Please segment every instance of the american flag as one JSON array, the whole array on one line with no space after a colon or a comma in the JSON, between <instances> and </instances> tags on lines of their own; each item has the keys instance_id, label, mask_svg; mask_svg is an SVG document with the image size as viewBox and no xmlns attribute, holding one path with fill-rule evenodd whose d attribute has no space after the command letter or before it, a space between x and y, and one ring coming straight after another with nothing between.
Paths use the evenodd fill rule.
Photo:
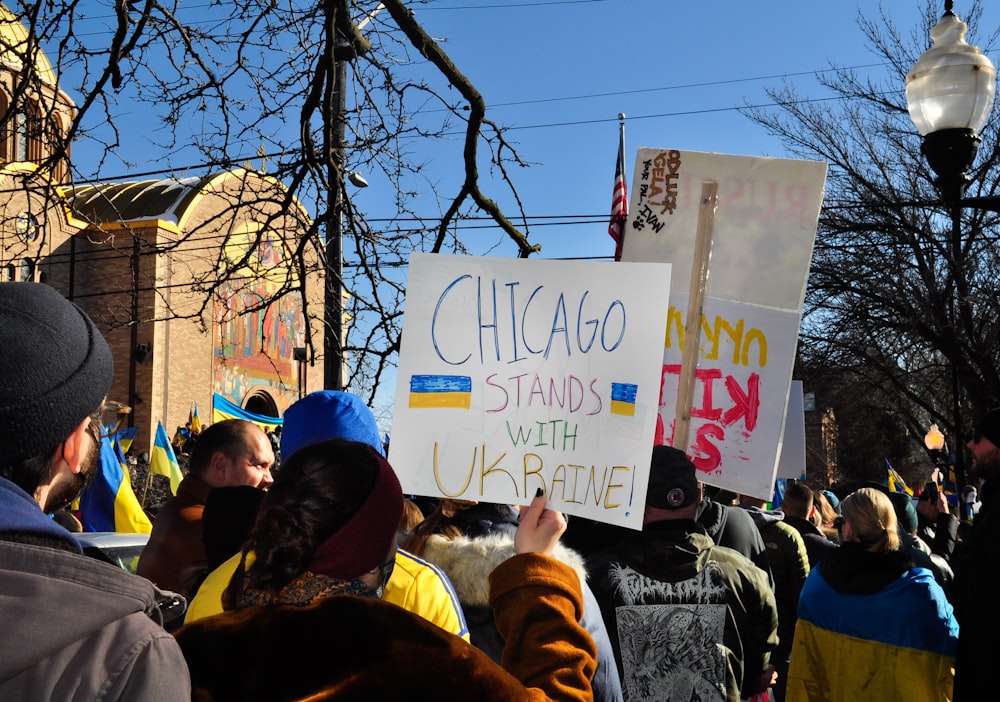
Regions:
<instances>
[{"instance_id":1,"label":"american flag","mask_svg":"<svg viewBox=\"0 0 1000 702\"><path fill-rule=\"evenodd\" d=\"M625 226L628 213L628 201L627 184L625 174L624 115L620 115L621 122L620 129L620 141L616 165L611 214L608 230L609 235L616 241L615 260L620 262L623 248Z\"/></svg>"}]
</instances>

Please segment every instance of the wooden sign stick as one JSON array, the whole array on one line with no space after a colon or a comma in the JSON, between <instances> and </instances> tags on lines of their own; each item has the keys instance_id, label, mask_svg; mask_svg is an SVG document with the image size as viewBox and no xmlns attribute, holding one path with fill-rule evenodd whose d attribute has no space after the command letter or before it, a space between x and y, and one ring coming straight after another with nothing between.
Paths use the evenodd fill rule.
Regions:
<instances>
[{"instance_id":1,"label":"wooden sign stick","mask_svg":"<svg viewBox=\"0 0 1000 702\"><path fill-rule=\"evenodd\" d=\"M683 340L682 359L672 444L676 448L686 452L689 441L692 401L694 393L700 343L703 306L709 276L713 231L717 205L718 183L713 180L703 180L702 187L688 304Z\"/></svg>"}]
</instances>

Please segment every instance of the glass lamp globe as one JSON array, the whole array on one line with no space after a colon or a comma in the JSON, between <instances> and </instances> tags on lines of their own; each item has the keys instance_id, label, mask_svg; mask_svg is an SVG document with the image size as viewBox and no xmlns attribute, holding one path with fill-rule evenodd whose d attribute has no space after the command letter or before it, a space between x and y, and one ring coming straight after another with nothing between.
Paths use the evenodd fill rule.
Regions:
<instances>
[{"instance_id":1,"label":"glass lamp globe","mask_svg":"<svg viewBox=\"0 0 1000 702\"><path fill-rule=\"evenodd\" d=\"M908 108L912 120L921 136L948 129L967 129L978 132L988 118L994 103L996 88L996 72L992 62L977 48L964 41L968 26L949 10L931 31L934 46L922 55L906 76L906 92Z\"/></svg>"},{"instance_id":2,"label":"glass lamp globe","mask_svg":"<svg viewBox=\"0 0 1000 702\"><path fill-rule=\"evenodd\" d=\"M932 424L929 430L924 437L924 442L927 449L933 451L939 451L943 449L945 444L945 438L943 434L939 429L937 424Z\"/></svg>"}]
</instances>

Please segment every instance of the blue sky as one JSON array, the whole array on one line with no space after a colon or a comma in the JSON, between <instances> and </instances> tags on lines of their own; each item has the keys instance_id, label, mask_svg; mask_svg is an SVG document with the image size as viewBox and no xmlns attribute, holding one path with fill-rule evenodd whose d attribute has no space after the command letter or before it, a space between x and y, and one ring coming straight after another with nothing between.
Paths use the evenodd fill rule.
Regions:
<instances>
[{"instance_id":1,"label":"blue sky","mask_svg":"<svg viewBox=\"0 0 1000 702\"><path fill-rule=\"evenodd\" d=\"M768 104L765 88L779 86L787 77L803 97L821 99L827 95L814 76L834 65L877 74L881 69L856 23L861 8L873 19L880 17L878 4L851 0L807 4L786 0L752 3L741 0L707 0L683 3L669 0L430 0L412 5L415 16L480 90L488 106L487 117L510 128L508 135L530 168L514 169L514 179L528 216L554 223L530 228L530 240L541 245L543 258L612 256L614 243L606 233L618 139L618 113L625 112L628 177L638 147L674 148L744 155L786 156L783 145L736 110L746 104ZM459 134L450 144L429 145L418 156L427 161L426 177L445 193L455 193L460 175ZM154 168L191 165L189 155L155 153L140 130L126 135L123 158ZM498 230L462 225L472 253L514 257L518 251ZM374 219L394 200L389 182L377 173L365 173L371 186L356 194L356 205ZM924 4L921 0L886 2L884 11L906 35L916 28ZM987 2L980 34L969 38L973 44L1000 26L1000 4ZM517 212L507 191L487 178L482 189L512 216ZM178 8L186 17L211 12L209 0L184 0ZM86 7L99 24L111 17L110 0L91 0ZM423 193L415 209L432 219L442 205ZM1000 63L1000 47L982 47L995 63ZM964 20L970 3L958 1L954 10ZM127 170L120 168L101 177L120 179ZM390 18L382 11L368 31ZM75 158L86 159L85 144L74 150ZM482 174L490 172L484 154L479 165ZM568 223L590 214L590 224ZM936 3L936 17L943 13L943 3Z\"/></svg>"},{"instance_id":2,"label":"blue sky","mask_svg":"<svg viewBox=\"0 0 1000 702\"><path fill-rule=\"evenodd\" d=\"M515 174L528 214L534 217L601 214L609 211L618 133L617 113L626 112L626 157L630 175L636 149L644 146L750 155L785 156L782 144L737 112L739 105L768 103L763 89L780 85L787 75L805 97L820 98L826 95L813 76L833 64L878 72L877 60L865 44L857 22L859 7L878 18L876 4L846 1L804 4L787 0L751 3L740 0L721 0L686 3L663 0L559 0L532 2L515 0L436 0L413 9L431 36L447 38L443 46L483 93L492 118L509 126L522 158L534 165ZM602 256L614 253L604 224L532 227L531 239L542 244L542 257ZM892 2L886 11L904 33L915 27L922 5L917 2ZM1000 27L1000 8L989 2L983 27ZM513 246L502 246L490 254L516 256ZM379 198L376 181L362 198ZM955 12L964 19L963 2L956 2ZM986 51L995 64L1000 57L996 49ZM499 189L489 193L509 205Z\"/></svg>"},{"instance_id":3,"label":"blue sky","mask_svg":"<svg viewBox=\"0 0 1000 702\"><path fill-rule=\"evenodd\" d=\"M511 168L528 216L551 224L531 227L529 235L545 258L609 256L614 252L604 221L593 221L609 212L618 136L618 113L626 113L626 160L630 171L638 147L674 148L744 155L785 156L782 144L736 110L746 104L769 104L764 90L790 80L802 96L819 100L827 95L814 76L834 64L876 74L881 70L857 26L859 8L878 19L879 6L850 0L804 5L790 0L749 3L742 0L705 0L695 3L655 0L430 0L411 4L415 16L482 93L488 106L487 117L510 128L508 136L529 168ZM449 144L411 144L418 159L427 161L427 180L448 196L457 190L461 164L459 133ZM131 172L173 167L178 175L198 160L190 152L160 153L149 144L150 135L140 130L124 134L122 160L136 164ZM514 257L518 252L498 230L471 223L463 236L474 253ZM391 184L378 173L366 172L370 187L356 194L356 205L377 221L394 199ZM82 11L97 43L113 22L109 0L89 0ZM915 28L924 0L896 1L884 9L904 34ZM510 217L518 213L513 199L502 185L489 182L485 152L479 161L486 195L495 198ZM183 0L176 11L183 21L204 21L221 10L206 0ZM80 142L73 153L86 176L122 180L131 169L112 163L101 174L86 173L89 145ZM431 219L444 207L426 189L415 209ZM1000 28L1000 7L986 2L983 28ZM392 19L383 10L366 31ZM996 64L1000 58L998 47L983 47ZM147 117L136 112L127 124L146 124ZM959 1L954 9L961 18L971 3ZM252 158L258 146L248 144L246 158ZM588 224L570 222L592 214ZM365 0L361 6L375 8L376 0ZM943 3L937 3L936 15L943 13ZM133 109L125 98L122 110Z\"/></svg>"}]
</instances>

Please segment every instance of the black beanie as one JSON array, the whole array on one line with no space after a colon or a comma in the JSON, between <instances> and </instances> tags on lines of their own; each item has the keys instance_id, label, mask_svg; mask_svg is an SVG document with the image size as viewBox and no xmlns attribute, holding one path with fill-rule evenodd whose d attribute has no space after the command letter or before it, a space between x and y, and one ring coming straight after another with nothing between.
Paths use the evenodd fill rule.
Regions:
<instances>
[{"instance_id":1,"label":"black beanie","mask_svg":"<svg viewBox=\"0 0 1000 702\"><path fill-rule=\"evenodd\" d=\"M699 486L696 468L683 451L666 445L658 445L653 448L646 501L647 506L663 509L678 509L693 504L697 498Z\"/></svg>"},{"instance_id":2,"label":"black beanie","mask_svg":"<svg viewBox=\"0 0 1000 702\"><path fill-rule=\"evenodd\" d=\"M23 282L0 283L0 385L4 389L0 401L0 465L8 466L53 449L70 435L82 420L98 408L110 388L113 370L112 356L106 341L86 314L46 284Z\"/></svg>"}]
</instances>

